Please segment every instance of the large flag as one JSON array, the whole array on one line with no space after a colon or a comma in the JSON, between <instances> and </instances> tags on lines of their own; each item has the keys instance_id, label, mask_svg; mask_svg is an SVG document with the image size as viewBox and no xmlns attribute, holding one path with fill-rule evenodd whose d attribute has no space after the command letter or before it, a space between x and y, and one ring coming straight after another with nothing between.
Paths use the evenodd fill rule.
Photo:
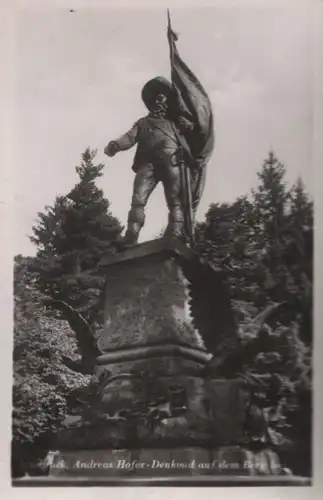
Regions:
<instances>
[{"instance_id":1,"label":"large flag","mask_svg":"<svg viewBox=\"0 0 323 500\"><path fill-rule=\"evenodd\" d=\"M170 49L171 71L172 84L175 91L178 105L181 112L190 115L193 119L195 126L193 133L187 133L185 137L190 149L191 155L198 168L190 171L191 182L192 208L193 212L195 212L203 193L205 181L207 163L212 153L214 145L214 134L213 115L210 100L205 90L199 80L188 67L181 58L176 47L177 36L171 28L170 15L168 10L168 38Z\"/></svg>"}]
</instances>

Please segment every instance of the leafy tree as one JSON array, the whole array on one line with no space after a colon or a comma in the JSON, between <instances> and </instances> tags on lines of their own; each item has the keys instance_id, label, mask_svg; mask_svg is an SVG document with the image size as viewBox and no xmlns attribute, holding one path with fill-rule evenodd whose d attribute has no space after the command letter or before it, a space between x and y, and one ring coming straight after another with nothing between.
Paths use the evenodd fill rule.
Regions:
<instances>
[{"instance_id":1,"label":"leafy tree","mask_svg":"<svg viewBox=\"0 0 323 500\"><path fill-rule=\"evenodd\" d=\"M35 276L29 271L30 259L18 255L15 259L14 274L14 348L13 352L14 370L12 428L12 476L19 476L27 472L30 474L42 472L41 467L37 466L37 462L45 457L53 437L64 417L68 407L68 396L72 388L82 386L88 379L72 372L62 363L62 357L68 354L72 356L77 348L68 324L64 321L52 317L43 305L42 296L35 286Z\"/></svg>"}]
</instances>

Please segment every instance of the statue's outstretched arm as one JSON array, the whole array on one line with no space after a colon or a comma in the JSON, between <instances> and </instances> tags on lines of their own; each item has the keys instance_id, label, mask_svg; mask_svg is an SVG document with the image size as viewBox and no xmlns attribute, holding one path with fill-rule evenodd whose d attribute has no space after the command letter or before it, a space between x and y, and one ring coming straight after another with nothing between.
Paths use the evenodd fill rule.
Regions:
<instances>
[{"instance_id":1,"label":"statue's outstretched arm","mask_svg":"<svg viewBox=\"0 0 323 500\"><path fill-rule=\"evenodd\" d=\"M105 154L109 156L114 156L117 152L127 150L134 146L137 141L138 126L136 122L128 132L117 139L109 142L109 143L104 150Z\"/></svg>"}]
</instances>

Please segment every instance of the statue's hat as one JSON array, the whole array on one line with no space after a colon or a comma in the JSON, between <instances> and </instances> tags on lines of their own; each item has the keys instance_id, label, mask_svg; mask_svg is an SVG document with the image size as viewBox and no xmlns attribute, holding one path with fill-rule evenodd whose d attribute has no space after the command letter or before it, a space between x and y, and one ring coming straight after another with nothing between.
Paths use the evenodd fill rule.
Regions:
<instances>
[{"instance_id":1,"label":"statue's hat","mask_svg":"<svg viewBox=\"0 0 323 500\"><path fill-rule=\"evenodd\" d=\"M173 88L171 83L164 77L158 76L148 81L144 86L142 90L142 99L147 108L151 110L155 103L156 98L159 93L162 93L166 95L166 97L171 98L174 94Z\"/></svg>"}]
</instances>

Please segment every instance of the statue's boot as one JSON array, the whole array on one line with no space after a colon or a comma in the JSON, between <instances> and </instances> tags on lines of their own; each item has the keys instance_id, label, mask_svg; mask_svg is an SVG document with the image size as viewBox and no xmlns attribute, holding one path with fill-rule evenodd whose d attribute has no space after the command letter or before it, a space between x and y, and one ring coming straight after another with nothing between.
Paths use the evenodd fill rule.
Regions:
<instances>
[{"instance_id":1,"label":"statue's boot","mask_svg":"<svg viewBox=\"0 0 323 500\"><path fill-rule=\"evenodd\" d=\"M128 225L125 235L119 238L115 241L113 242L113 246L115 246L119 251L133 246L137 244L138 239L140 230L141 228L141 224L133 222L129 222Z\"/></svg>"},{"instance_id":2,"label":"statue's boot","mask_svg":"<svg viewBox=\"0 0 323 500\"><path fill-rule=\"evenodd\" d=\"M183 224L179 222L171 222L173 223L169 223L164 233L163 238L166 240L170 240L174 239L179 240L185 243L186 243L186 239L183 227Z\"/></svg>"},{"instance_id":3,"label":"statue's boot","mask_svg":"<svg viewBox=\"0 0 323 500\"><path fill-rule=\"evenodd\" d=\"M169 214L168 219L168 224L163 236L167 240L175 239L184 242L187 240L185 233L183 216L180 210L176 206L175 209Z\"/></svg>"}]
</instances>

